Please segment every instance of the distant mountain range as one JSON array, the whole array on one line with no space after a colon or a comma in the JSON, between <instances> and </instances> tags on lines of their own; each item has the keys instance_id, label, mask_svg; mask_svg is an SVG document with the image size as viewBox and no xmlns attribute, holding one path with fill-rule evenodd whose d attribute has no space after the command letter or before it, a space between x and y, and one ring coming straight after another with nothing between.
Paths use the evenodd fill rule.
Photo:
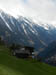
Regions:
<instances>
[{"instance_id":1,"label":"distant mountain range","mask_svg":"<svg viewBox=\"0 0 56 75\"><path fill-rule=\"evenodd\" d=\"M55 40L56 40L56 35L55 37L56 33L56 29L53 25L49 24L39 24L41 23L37 24L35 23L30 19L26 17L20 16L17 17L19 18L14 18L14 17L6 13L1 10L0 11L0 35L6 42L6 43L10 44L15 43L24 45L36 47L34 48L39 51L39 52L43 50L43 48L47 47L49 43Z\"/></svg>"}]
</instances>

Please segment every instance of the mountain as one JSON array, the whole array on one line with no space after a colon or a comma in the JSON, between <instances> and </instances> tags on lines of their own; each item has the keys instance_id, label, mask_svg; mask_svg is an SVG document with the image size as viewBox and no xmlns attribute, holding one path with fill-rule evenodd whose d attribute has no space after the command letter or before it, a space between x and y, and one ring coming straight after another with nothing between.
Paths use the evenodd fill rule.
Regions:
<instances>
[{"instance_id":1,"label":"mountain","mask_svg":"<svg viewBox=\"0 0 56 75\"><path fill-rule=\"evenodd\" d=\"M47 46L43 52L42 50L41 57L48 58L55 55L56 53L56 41L51 42L48 46L48 48Z\"/></svg>"},{"instance_id":2,"label":"mountain","mask_svg":"<svg viewBox=\"0 0 56 75\"><path fill-rule=\"evenodd\" d=\"M49 47L46 47L44 51L43 50L41 54L40 52L40 55L43 59L44 61L49 63L52 64L56 64L56 41L51 42L48 46Z\"/></svg>"},{"instance_id":3,"label":"mountain","mask_svg":"<svg viewBox=\"0 0 56 75\"><path fill-rule=\"evenodd\" d=\"M36 47L34 48L39 51L39 52L43 50L43 48L48 46L49 43L55 40L56 40L56 35L55 37L56 33L56 29L53 25L49 24L40 24L42 23L37 24L33 22L34 21L29 18L21 16L18 16L18 18L16 18L4 12L5 11L0 10L0 35L6 42L6 43L10 44L15 43L24 45Z\"/></svg>"}]
</instances>

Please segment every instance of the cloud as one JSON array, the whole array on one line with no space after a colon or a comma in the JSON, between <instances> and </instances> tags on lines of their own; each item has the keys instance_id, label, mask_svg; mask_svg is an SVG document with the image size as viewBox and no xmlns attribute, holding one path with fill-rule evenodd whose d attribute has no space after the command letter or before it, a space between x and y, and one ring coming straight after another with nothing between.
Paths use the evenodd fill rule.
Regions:
<instances>
[{"instance_id":1,"label":"cloud","mask_svg":"<svg viewBox=\"0 0 56 75\"><path fill-rule=\"evenodd\" d=\"M49 23L49 22L51 23L52 22L56 21L56 6L54 0L28 0L29 2L30 9L31 11L29 12L29 14L32 14L32 16L37 20L42 21L42 22L48 22ZM33 14L32 14L33 11ZM32 12L31 12L32 11Z\"/></svg>"},{"instance_id":2,"label":"cloud","mask_svg":"<svg viewBox=\"0 0 56 75\"><path fill-rule=\"evenodd\" d=\"M56 22L56 0L0 0L0 8L2 8L14 16L19 15L21 15L32 18L35 22L40 21L46 23L44 22L49 23L56 23L55 20Z\"/></svg>"},{"instance_id":3,"label":"cloud","mask_svg":"<svg viewBox=\"0 0 56 75\"><path fill-rule=\"evenodd\" d=\"M23 11L22 2L19 0L0 0L0 9L2 9L6 12L14 16L19 15L21 15ZM22 11L21 12L21 10L22 10Z\"/></svg>"}]
</instances>

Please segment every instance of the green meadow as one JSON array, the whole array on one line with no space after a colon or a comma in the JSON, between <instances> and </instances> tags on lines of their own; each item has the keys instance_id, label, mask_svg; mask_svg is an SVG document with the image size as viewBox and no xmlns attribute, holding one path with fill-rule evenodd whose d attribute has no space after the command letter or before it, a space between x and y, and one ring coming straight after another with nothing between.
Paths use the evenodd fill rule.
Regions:
<instances>
[{"instance_id":1,"label":"green meadow","mask_svg":"<svg viewBox=\"0 0 56 75\"><path fill-rule=\"evenodd\" d=\"M43 63L41 62L36 62L32 60L28 60L16 58L15 56L10 55L9 49L8 48L4 46L0 46L0 75L56 75L56 67L51 66Z\"/></svg>"}]
</instances>

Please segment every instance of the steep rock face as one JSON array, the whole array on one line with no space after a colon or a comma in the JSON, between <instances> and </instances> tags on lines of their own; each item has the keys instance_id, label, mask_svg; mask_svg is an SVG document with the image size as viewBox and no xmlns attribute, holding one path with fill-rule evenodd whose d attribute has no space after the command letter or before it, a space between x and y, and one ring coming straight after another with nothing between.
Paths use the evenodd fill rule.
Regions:
<instances>
[{"instance_id":1,"label":"steep rock face","mask_svg":"<svg viewBox=\"0 0 56 75\"><path fill-rule=\"evenodd\" d=\"M34 23L33 21L28 18L21 16L20 15L17 19L12 16L8 14L3 12L4 11L0 11L0 36L2 36L5 40L7 43L17 43L30 46L33 46L37 49L35 50L40 50L41 52L41 48L43 48L47 46L51 41L56 40L56 35L55 37L56 33L56 28L52 25L44 24L40 24L42 25Z\"/></svg>"}]
</instances>

